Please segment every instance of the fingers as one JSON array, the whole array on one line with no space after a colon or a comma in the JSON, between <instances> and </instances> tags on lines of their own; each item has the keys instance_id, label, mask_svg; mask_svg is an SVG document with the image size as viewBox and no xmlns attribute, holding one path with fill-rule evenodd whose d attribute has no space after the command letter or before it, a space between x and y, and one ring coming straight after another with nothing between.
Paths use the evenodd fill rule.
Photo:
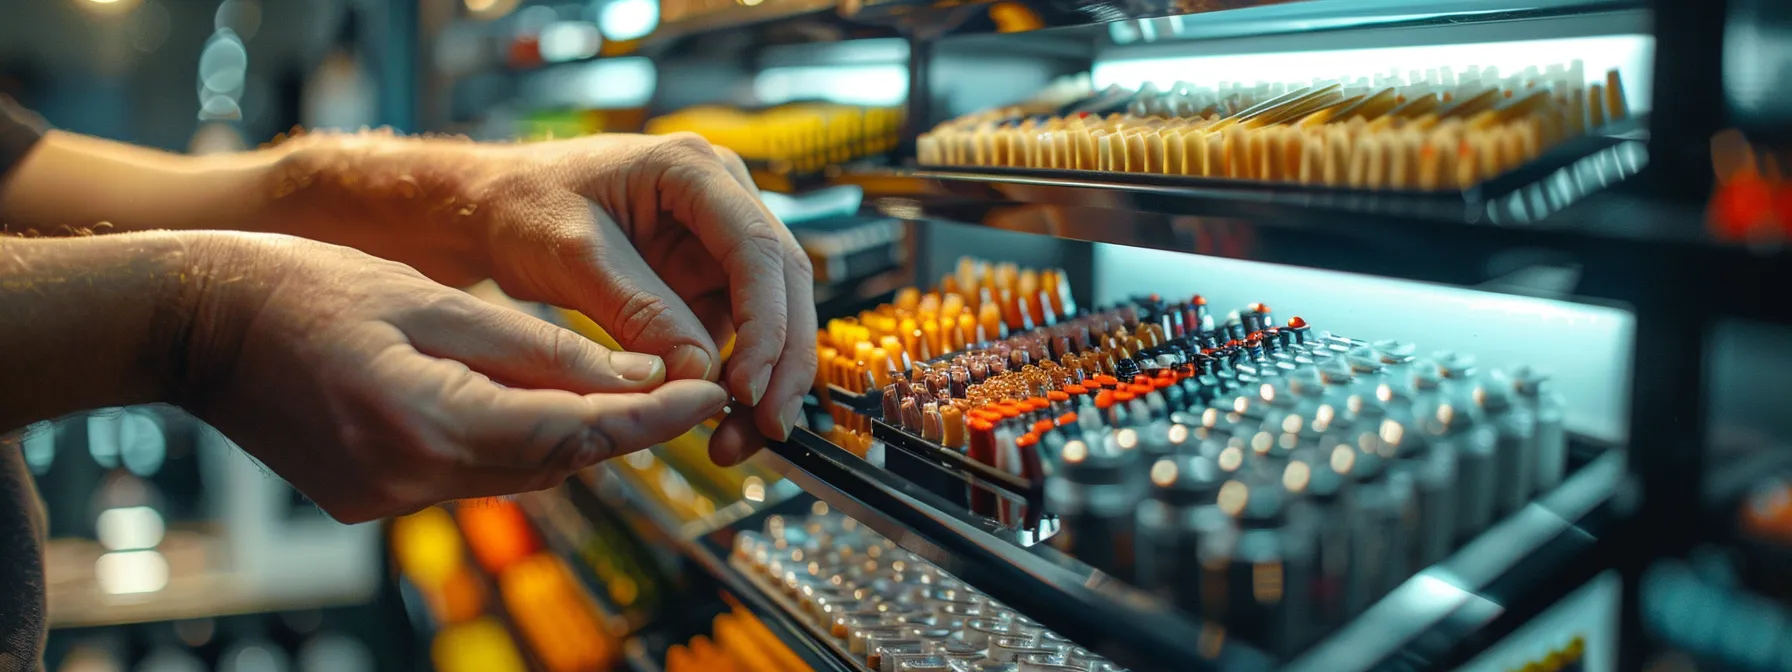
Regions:
<instances>
[{"instance_id":1,"label":"fingers","mask_svg":"<svg viewBox=\"0 0 1792 672\"><path fill-rule=\"evenodd\" d=\"M669 225L658 230L646 241L637 240L635 244L642 257L693 312L706 329L713 343L722 346L734 335L728 280L695 234L681 226Z\"/></svg>"},{"instance_id":2,"label":"fingers","mask_svg":"<svg viewBox=\"0 0 1792 672\"><path fill-rule=\"evenodd\" d=\"M711 460L718 466L731 466L741 463L766 445L767 437L755 428L755 419L748 409L737 408L720 422L711 436L708 449Z\"/></svg>"},{"instance_id":3,"label":"fingers","mask_svg":"<svg viewBox=\"0 0 1792 672\"><path fill-rule=\"evenodd\" d=\"M494 306L467 295L452 293L437 301L427 303L393 321L420 352L433 357L461 362L473 370L512 387L566 390L578 394L645 391L665 380L667 370L661 358L650 354L613 351L565 329L517 311Z\"/></svg>"},{"instance_id":4,"label":"fingers","mask_svg":"<svg viewBox=\"0 0 1792 672\"><path fill-rule=\"evenodd\" d=\"M586 204L596 225L572 246L563 262L560 296L555 300L577 309L596 320L626 349L657 355L664 360L668 379L714 380L720 374L719 351L709 332L685 303L647 263L611 217L597 204Z\"/></svg>"},{"instance_id":5,"label":"fingers","mask_svg":"<svg viewBox=\"0 0 1792 672\"><path fill-rule=\"evenodd\" d=\"M398 390L423 417L418 434L462 465L475 468L499 467L550 472L575 470L617 455L636 451L681 435L721 409L727 400L725 392L707 381L672 381L647 392L581 395L561 390L533 390L504 387L453 361L426 357L412 350L417 363L404 362L405 375Z\"/></svg>"},{"instance_id":6,"label":"fingers","mask_svg":"<svg viewBox=\"0 0 1792 672\"><path fill-rule=\"evenodd\" d=\"M796 335L816 332L818 319L814 311L812 267L806 255L786 228L780 225L777 227L784 258L788 321L785 342L763 396L751 411L760 436L787 440L801 413L804 394L812 385L816 369L814 342ZM756 197L760 193L746 165L738 154L724 147L712 146L721 163L738 184ZM739 452L734 459L735 463L752 453ZM770 221L776 221L761 202L761 207Z\"/></svg>"},{"instance_id":7,"label":"fingers","mask_svg":"<svg viewBox=\"0 0 1792 672\"><path fill-rule=\"evenodd\" d=\"M658 192L660 209L668 212L691 229L727 275L737 343L724 377L737 397L757 406L769 385L774 365L783 351L789 327L784 249L779 235L781 227L752 192L742 186L701 138L690 136L665 153Z\"/></svg>"},{"instance_id":8,"label":"fingers","mask_svg":"<svg viewBox=\"0 0 1792 672\"><path fill-rule=\"evenodd\" d=\"M788 438L801 412L804 395L813 385L817 369L817 363L814 340L804 336L816 332L818 320L815 310L813 282L810 262L788 232L784 232L787 261L785 266L788 301L788 337L775 367L765 398L754 410L757 427L767 436L783 440Z\"/></svg>"},{"instance_id":9,"label":"fingers","mask_svg":"<svg viewBox=\"0 0 1792 672\"><path fill-rule=\"evenodd\" d=\"M711 149L717 155L723 166L737 182L745 189L756 196L761 192L751 176L750 171L739 154L730 149L717 145L712 145Z\"/></svg>"}]
</instances>

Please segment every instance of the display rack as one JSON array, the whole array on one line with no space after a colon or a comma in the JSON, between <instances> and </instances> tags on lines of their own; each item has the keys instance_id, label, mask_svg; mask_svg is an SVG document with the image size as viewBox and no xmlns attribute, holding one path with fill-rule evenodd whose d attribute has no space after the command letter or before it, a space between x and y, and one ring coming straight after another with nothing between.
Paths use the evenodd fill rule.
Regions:
<instances>
[{"instance_id":1,"label":"display rack","mask_svg":"<svg viewBox=\"0 0 1792 672\"><path fill-rule=\"evenodd\" d=\"M859 672L818 639L808 634L795 618L727 561L732 530L730 526L742 515L757 511L757 507L744 506L693 526L682 521L672 512L642 491L642 485L613 465L602 465L567 481L563 488L569 501L585 515L602 515L606 512L620 513L630 528L644 540L673 550L761 621L807 665L817 672Z\"/></svg>"},{"instance_id":2,"label":"display rack","mask_svg":"<svg viewBox=\"0 0 1792 672\"><path fill-rule=\"evenodd\" d=\"M670 57L706 36L728 34L758 50L768 27L840 39L854 32L799 30L797 24L876 26L866 34L900 33L908 39L908 122L892 167L832 166L818 180L862 187L865 213L920 223L945 222L1083 241L1234 258L1625 308L1635 318L1623 446L1579 440L1570 479L1405 583L1370 610L1290 660L1279 659L1069 557L1030 533L999 525L886 464L910 457L954 482L982 482L1025 500L1032 486L972 461L944 457L893 425L871 421L881 452L868 461L803 428L760 459L813 496L1079 644L1135 670L1443 670L1462 665L1604 571L1624 576L1622 642L1641 642L1636 590L1649 559L1683 552L1700 533L1686 511L1699 508L1704 462L1707 335L1719 319L1742 318L1792 324L1792 305L1759 288L1792 286L1792 260L1786 252L1713 239L1703 221L1711 168L1700 152L1719 122L1716 67L1723 5L1672 0L1446 0L1417 8L1407 0L1085 2L1018 0L1033 22L995 22L991 2L879 0L845 3L768 0L668 23L645 43L655 58ZM1655 37L1652 99L1664 102L1642 117L1559 146L1532 164L1460 193L1393 193L1130 174L915 165L914 140L939 119L938 87L947 42L965 36L990 54L1033 40L1105 40L1126 45L1484 24L1513 25L1576 17L1638 21ZM730 565L728 539L741 524L785 504L767 503L697 526L681 522L616 468L602 467L569 482L564 495L581 511L617 510L642 537L670 548L754 612L816 670L854 670L770 592ZM861 295L930 280L904 267L819 305L823 319L852 313ZM1572 292L1505 280L1516 259L1522 264L1573 266L1579 279ZM851 400L836 387L834 400L872 411L876 398ZM1634 646L1625 646L1617 668L1640 669Z\"/></svg>"},{"instance_id":3,"label":"display rack","mask_svg":"<svg viewBox=\"0 0 1792 672\"><path fill-rule=\"evenodd\" d=\"M782 463L781 473L827 503L1062 634L1135 670L1270 670L1273 658L1163 605L1157 598L1124 584L1043 544L1031 544L1007 529L803 430L790 441L770 447ZM1400 661L1440 665L1461 660L1549 605L1537 596L1559 595L1605 568L1623 544L1623 505L1617 500L1625 473L1624 451L1580 442L1574 448L1578 468L1562 486L1490 530L1440 564L1408 580L1367 613L1282 669L1339 671L1384 669ZM1486 604L1507 604L1505 610L1487 611Z\"/></svg>"}]
</instances>

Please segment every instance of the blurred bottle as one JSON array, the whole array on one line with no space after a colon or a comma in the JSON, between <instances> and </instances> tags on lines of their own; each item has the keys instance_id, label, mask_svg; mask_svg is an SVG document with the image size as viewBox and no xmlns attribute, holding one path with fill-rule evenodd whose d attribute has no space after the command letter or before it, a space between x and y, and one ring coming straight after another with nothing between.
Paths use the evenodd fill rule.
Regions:
<instances>
[{"instance_id":1,"label":"blurred bottle","mask_svg":"<svg viewBox=\"0 0 1792 672\"><path fill-rule=\"evenodd\" d=\"M356 130L374 125L377 118L377 93L356 46L358 35L358 22L352 9L345 14L331 49L306 79L301 96L301 124L308 129Z\"/></svg>"}]
</instances>

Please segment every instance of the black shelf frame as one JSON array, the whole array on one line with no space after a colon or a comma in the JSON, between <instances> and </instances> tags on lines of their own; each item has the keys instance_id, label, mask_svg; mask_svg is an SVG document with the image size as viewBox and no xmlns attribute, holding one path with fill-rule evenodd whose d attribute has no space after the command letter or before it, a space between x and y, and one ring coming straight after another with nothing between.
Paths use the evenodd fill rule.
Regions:
<instances>
[{"instance_id":1,"label":"black shelf frame","mask_svg":"<svg viewBox=\"0 0 1792 672\"><path fill-rule=\"evenodd\" d=\"M816 672L861 672L806 632L796 619L727 561L732 546L722 540L732 538L733 528L725 527L696 537L688 536L683 521L648 494L629 476L619 473L620 465L604 464L587 470L565 482L562 487L573 506L586 515L619 514L626 524L645 541L671 548L735 599L766 626L807 665Z\"/></svg>"},{"instance_id":2,"label":"black shelf frame","mask_svg":"<svg viewBox=\"0 0 1792 672\"><path fill-rule=\"evenodd\" d=\"M1074 641L1134 670L1255 670L1276 668L1273 657L1244 643L1226 639L1219 629L1167 606L1154 597L1091 568L1045 544L1031 544L1026 534L997 524L925 488L847 452L814 433L799 429L792 439L768 448L784 463L778 470L821 500ZM1575 441L1575 453L1581 466L1557 489L1493 527L1444 562L1410 579L1370 610L1281 669L1335 672L1384 669L1401 661L1423 664L1459 663L1541 611L1561 595L1610 566L1622 550L1634 546L1621 494L1627 478L1624 450ZM1461 599L1437 601L1437 582L1456 588ZM1507 605L1504 610L1488 613L1486 604Z\"/></svg>"},{"instance_id":3,"label":"black shelf frame","mask_svg":"<svg viewBox=\"0 0 1792 672\"><path fill-rule=\"evenodd\" d=\"M788 442L774 442L767 448L785 463L772 467L834 508L1051 629L1133 670L1269 670L1274 664L1265 653L1225 638L1214 625L1189 621L1154 598L1044 546L1023 547L1015 535L989 520L974 516L937 495L841 449L810 430L799 428ZM1202 646L1221 641L1216 650L1203 651Z\"/></svg>"}]
</instances>

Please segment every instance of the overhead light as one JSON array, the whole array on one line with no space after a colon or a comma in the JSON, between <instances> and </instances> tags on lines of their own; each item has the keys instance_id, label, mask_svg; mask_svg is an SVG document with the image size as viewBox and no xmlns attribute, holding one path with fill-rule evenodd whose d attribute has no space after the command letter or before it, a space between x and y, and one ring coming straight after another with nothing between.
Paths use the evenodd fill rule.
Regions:
<instances>
[{"instance_id":1,"label":"overhead light","mask_svg":"<svg viewBox=\"0 0 1792 672\"><path fill-rule=\"evenodd\" d=\"M159 552L152 550L138 550L106 553L100 556L95 565L95 577L104 592L116 595L150 593L164 589L168 584L170 569L166 560Z\"/></svg>"},{"instance_id":2,"label":"overhead light","mask_svg":"<svg viewBox=\"0 0 1792 672\"><path fill-rule=\"evenodd\" d=\"M464 0L464 4L471 16L476 19L483 20L489 20L505 16L518 5L518 0Z\"/></svg>"},{"instance_id":3,"label":"overhead light","mask_svg":"<svg viewBox=\"0 0 1792 672\"><path fill-rule=\"evenodd\" d=\"M117 424L119 458L121 463L135 475L146 477L154 475L166 459L166 439L161 425L156 417L142 410L128 409L121 414Z\"/></svg>"},{"instance_id":4,"label":"overhead light","mask_svg":"<svg viewBox=\"0 0 1792 672\"><path fill-rule=\"evenodd\" d=\"M55 425L46 421L41 421L30 425L24 430L22 450L25 461L32 474L41 476L49 470L53 463L56 449L55 444L56 436Z\"/></svg>"},{"instance_id":5,"label":"overhead light","mask_svg":"<svg viewBox=\"0 0 1792 672\"><path fill-rule=\"evenodd\" d=\"M603 41L597 25L582 21L556 21L545 26L541 31L538 38L538 48L542 59L547 62L562 62L588 58L596 55Z\"/></svg>"},{"instance_id":6,"label":"overhead light","mask_svg":"<svg viewBox=\"0 0 1792 672\"><path fill-rule=\"evenodd\" d=\"M1646 35L1606 35L1583 37L1454 44L1240 54L1158 56L1097 60L1091 76L1097 90L1113 85L1135 89L1148 82L1167 91L1180 82L1211 88L1224 82L1311 83L1315 77L1348 79L1391 74L1404 77L1420 63L1418 70L1448 66L1463 72L1468 67L1496 67L1505 74L1517 74L1532 66L1541 68L1581 60L1585 71L1602 82L1606 70L1621 71L1630 110L1649 109L1654 38Z\"/></svg>"},{"instance_id":7,"label":"overhead light","mask_svg":"<svg viewBox=\"0 0 1792 672\"><path fill-rule=\"evenodd\" d=\"M207 41L201 53L199 64L199 78L203 90L235 98L241 95L247 71L247 52L241 39L230 29L219 29Z\"/></svg>"},{"instance_id":8,"label":"overhead light","mask_svg":"<svg viewBox=\"0 0 1792 672\"><path fill-rule=\"evenodd\" d=\"M83 10L98 15L116 16L128 13L139 4L142 0L76 0L76 4Z\"/></svg>"},{"instance_id":9,"label":"overhead light","mask_svg":"<svg viewBox=\"0 0 1792 672\"><path fill-rule=\"evenodd\" d=\"M586 63L563 65L535 73L523 82L521 97L533 106L547 108L556 107L586 109L625 109L645 106L655 90L657 72L652 61L641 56L590 61Z\"/></svg>"},{"instance_id":10,"label":"overhead light","mask_svg":"<svg viewBox=\"0 0 1792 672\"><path fill-rule=\"evenodd\" d=\"M103 468L110 469L118 467L120 450L116 425L121 413L120 409L103 409L87 416L86 421L89 453L95 462Z\"/></svg>"},{"instance_id":11,"label":"overhead light","mask_svg":"<svg viewBox=\"0 0 1792 672\"><path fill-rule=\"evenodd\" d=\"M802 100L820 100L848 105L889 106L901 104L908 95L908 72L904 64L767 68L756 76L753 83L754 94L761 103L773 105Z\"/></svg>"},{"instance_id":12,"label":"overhead light","mask_svg":"<svg viewBox=\"0 0 1792 672\"><path fill-rule=\"evenodd\" d=\"M651 34L658 26L660 9L658 0L609 0L602 7L599 14L599 26L606 38L618 42L639 39Z\"/></svg>"},{"instance_id":13,"label":"overhead light","mask_svg":"<svg viewBox=\"0 0 1792 672\"><path fill-rule=\"evenodd\" d=\"M97 518L95 527L100 543L110 550L137 550L153 548L161 542L165 534L164 518L154 509L146 505L105 509Z\"/></svg>"}]
</instances>

